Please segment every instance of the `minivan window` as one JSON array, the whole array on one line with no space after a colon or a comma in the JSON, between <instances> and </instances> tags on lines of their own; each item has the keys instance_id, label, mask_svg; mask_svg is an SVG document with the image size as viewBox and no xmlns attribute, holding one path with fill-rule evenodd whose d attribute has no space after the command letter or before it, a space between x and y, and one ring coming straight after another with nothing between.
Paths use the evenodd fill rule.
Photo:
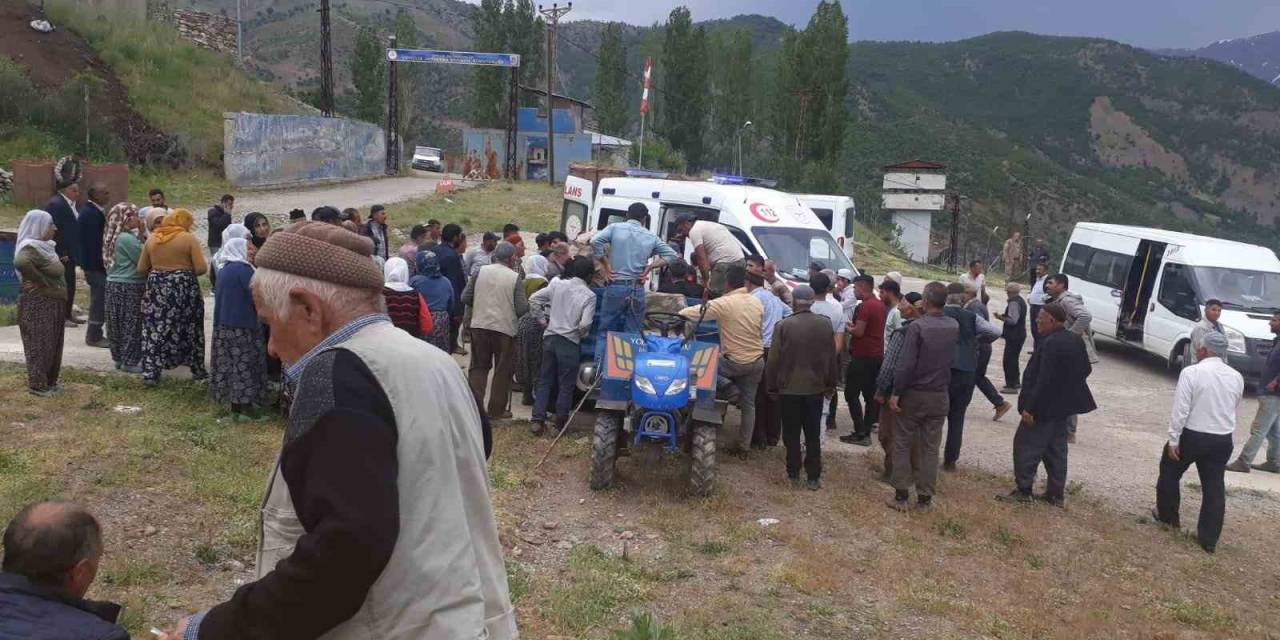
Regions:
<instances>
[{"instance_id":1,"label":"minivan window","mask_svg":"<svg viewBox=\"0 0 1280 640\"><path fill-rule=\"evenodd\" d=\"M844 234L846 238L854 238L854 228L856 212L855 208L851 207L846 209L845 214L845 232Z\"/></svg>"},{"instance_id":2,"label":"minivan window","mask_svg":"<svg viewBox=\"0 0 1280 640\"><path fill-rule=\"evenodd\" d=\"M834 213L832 209L822 208L810 208L816 215L827 229L832 229L833 227Z\"/></svg>"},{"instance_id":3,"label":"minivan window","mask_svg":"<svg viewBox=\"0 0 1280 640\"><path fill-rule=\"evenodd\" d=\"M1063 273L1087 282L1115 289L1123 289L1128 270L1133 260L1133 256L1111 251L1098 249L1076 242L1069 247L1063 266Z\"/></svg>"},{"instance_id":4,"label":"minivan window","mask_svg":"<svg viewBox=\"0 0 1280 640\"><path fill-rule=\"evenodd\" d=\"M1187 267L1193 276L1200 302L1210 299L1219 299L1225 308L1266 313L1271 313L1280 310L1280 273L1255 271L1242 269L1198 266Z\"/></svg>"},{"instance_id":5,"label":"minivan window","mask_svg":"<svg viewBox=\"0 0 1280 640\"><path fill-rule=\"evenodd\" d=\"M1171 263L1164 266L1158 298L1160 304L1178 316L1194 321L1198 320L1199 311L1196 293L1190 278L1190 269L1186 265Z\"/></svg>"},{"instance_id":6,"label":"minivan window","mask_svg":"<svg viewBox=\"0 0 1280 640\"><path fill-rule=\"evenodd\" d=\"M1076 243L1069 246L1063 266L1063 273L1069 276L1087 279L1087 274L1086 270L1089 259L1093 252L1093 248L1082 244Z\"/></svg>"},{"instance_id":7,"label":"minivan window","mask_svg":"<svg viewBox=\"0 0 1280 640\"><path fill-rule=\"evenodd\" d=\"M828 232L814 229L771 227L753 227L752 231L768 259L773 260L780 275L790 280L798 282L808 281L808 265L814 261L834 271L854 268Z\"/></svg>"},{"instance_id":8,"label":"minivan window","mask_svg":"<svg viewBox=\"0 0 1280 640\"><path fill-rule=\"evenodd\" d=\"M627 211L616 209L602 208L600 212L597 230L602 230L611 224L619 222L625 222L627 219Z\"/></svg>"}]
</instances>

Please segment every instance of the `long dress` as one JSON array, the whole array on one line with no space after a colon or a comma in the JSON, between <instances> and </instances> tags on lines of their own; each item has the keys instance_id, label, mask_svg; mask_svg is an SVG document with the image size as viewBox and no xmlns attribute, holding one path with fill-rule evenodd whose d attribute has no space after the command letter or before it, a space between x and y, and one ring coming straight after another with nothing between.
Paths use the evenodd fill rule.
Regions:
<instances>
[{"instance_id":1,"label":"long dress","mask_svg":"<svg viewBox=\"0 0 1280 640\"><path fill-rule=\"evenodd\" d=\"M142 364L144 380L156 382L163 370L185 365L191 368L193 378L198 380L208 377L204 362L204 305L198 281L192 271L152 271L148 277L146 290L142 303L143 326L142 337Z\"/></svg>"},{"instance_id":2,"label":"long dress","mask_svg":"<svg viewBox=\"0 0 1280 640\"><path fill-rule=\"evenodd\" d=\"M64 320L66 306L63 264L55 258L47 256L27 245L15 257L15 268L25 281L45 284L40 290L24 292L19 295L17 307L18 323L26 363L29 389L33 391L47 391L57 384L61 366L65 331ZM58 289L63 297L56 295Z\"/></svg>"}]
</instances>

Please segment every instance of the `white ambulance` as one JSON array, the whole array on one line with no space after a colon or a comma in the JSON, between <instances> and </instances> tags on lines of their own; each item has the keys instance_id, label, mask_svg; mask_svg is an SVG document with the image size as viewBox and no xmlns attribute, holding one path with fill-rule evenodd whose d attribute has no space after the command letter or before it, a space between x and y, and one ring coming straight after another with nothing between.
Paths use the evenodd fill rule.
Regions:
<instances>
[{"instance_id":1,"label":"white ambulance","mask_svg":"<svg viewBox=\"0 0 1280 640\"><path fill-rule=\"evenodd\" d=\"M1214 298L1224 304L1219 322L1229 342L1228 363L1248 378L1257 378L1274 339L1268 325L1273 313L1280 311L1280 261L1271 249L1249 244L1158 229L1095 223L1077 223L1060 268L1069 278L1069 289L1081 295L1092 316L1092 331L1143 349L1165 359L1172 368L1187 363L1189 338L1196 324L1202 319L1205 303Z\"/></svg>"},{"instance_id":2,"label":"white ambulance","mask_svg":"<svg viewBox=\"0 0 1280 640\"><path fill-rule=\"evenodd\" d=\"M675 216L685 213L726 226L738 240L747 255L758 255L775 262L778 274L791 286L808 281L808 265L817 263L834 271L849 269L856 271L848 257L819 217L794 195L762 186L768 182L734 176L717 176L708 181L669 180L659 173L640 174L634 172L627 177L603 178L596 186L587 180L571 176L566 179L562 212L561 230L572 239L584 232L596 232L615 222L625 221L628 207L638 202L647 206L649 213L648 228L667 241L675 236ZM685 258L690 259L692 247L686 247Z\"/></svg>"}]
</instances>

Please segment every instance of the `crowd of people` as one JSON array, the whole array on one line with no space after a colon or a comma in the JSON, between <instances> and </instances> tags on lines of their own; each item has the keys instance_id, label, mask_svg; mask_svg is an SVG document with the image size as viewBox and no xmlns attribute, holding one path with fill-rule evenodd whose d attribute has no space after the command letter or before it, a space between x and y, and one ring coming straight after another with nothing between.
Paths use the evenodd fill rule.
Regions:
<instances>
[{"instance_id":1,"label":"crowd of people","mask_svg":"<svg viewBox=\"0 0 1280 640\"><path fill-rule=\"evenodd\" d=\"M821 490L824 433L834 427L841 385L853 428L839 439L866 448L878 432L890 508L909 512L933 507L941 471L954 473L961 457L967 409L979 389L998 420L1015 410L1020 419L1011 446L1014 488L997 499L1065 506L1069 449L1080 417L1097 408L1087 382L1098 357L1089 331L1091 316L1065 275L1048 273L1047 254L1034 265L1030 300L1010 281L1003 310L991 314L983 263L975 261L955 283L932 282L907 293L900 273L875 278L813 263L806 283L785 282L771 261L747 253L724 226L686 214L676 217L670 242L650 231L644 204L587 238L539 232L531 255L516 224L485 234L474 248L461 225L430 220L395 247L386 207L373 206L366 222L355 209L318 208L278 230L258 211L236 222L230 194L207 212L209 257L194 234L191 212L166 206L163 191L152 190L149 206L113 205L104 187L91 187L82 205L77 184L66 184L44 210L30 210L21 222L15 261L22 283L18 314L32 395L56 395L65 329L87 322L86 344L109 349L117 368L154 386L164 370L184 365L237 420L261 419L278 380L289 425L265 494L255 583L241 587L230 600L183 620L160 637L170 639L306 637L385 638L514 637L516 627L487 486L486 459L493 449L489 421L510 418L513 388L531 405L533 434L566 428L586 342L595 331L597 366L607 331L641 331L652 305L664 304L690 322L716 321L720 348L718 395L739 410L722 439L735 457L783 445L787 477L799 487ZM1243 379L1224 362L1228 341L1209 312L1179 379L1168 441L1161 456L1155 520L1178 525L1180 476L1195 463L1204 494L1197 539L1213 553L1224 523L1224 471L1280 471L1280 403L1263 402L1249 446L1228 466ZM5 529L0 612L0 636L35 637L35 629L73 629L56 637L117 638L116 608L83 600L102 553L101 531L94 517L77 505L47 501L24 508ZM207 273L213 286L214 316L208 372L205 367L204 297L199 277ZM72 313L77 267L91 290L88 318ZM1263 375L1268 399L1280 395L1280 349L1275 349ZM987 372L997 340L1004 340L1003 385L998 391ZM1270 443L1266 464L1250 464L1265 440ZM1032 493L1040 465L1048 478L1042 493ZM1029 328L1033 341L1031 359L1020 367ZM471 356L465 376L451 355Z\"/></svg>"}]
</instances>

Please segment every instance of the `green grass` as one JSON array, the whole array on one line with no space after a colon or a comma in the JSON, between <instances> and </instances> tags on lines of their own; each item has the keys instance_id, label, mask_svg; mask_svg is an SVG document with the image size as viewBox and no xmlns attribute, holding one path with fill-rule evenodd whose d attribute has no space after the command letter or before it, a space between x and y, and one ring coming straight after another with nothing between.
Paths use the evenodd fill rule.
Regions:
<instances>
[{"instance_id":1,"label":"green grass","mask_svg":"<svg viewBox=\"0 0 1280 640\"><path fill-rule=\"evenodd\" d=\"M570 578L565 585L550 594L552 619L565 629L580 637L588 630L600 627L613 618L622 607L646 599L657 582L656 576L637 564L608 554L593 545L580 545L569 551L568 564Z\"/></svg>"},{"instance_id":2,"label":"green grass","mask_svg":"<svg viewBox=\"0 0 1280 640\"><path fill-rule=\"evenodd\" d=\"M16 304L0 304L0 326L12 326L17 324L17 309Z\"/></svg>"},{"instance_id":3,"label":"green grass","mask_svg":"<svg viewBox=\"0 0 1280 640\"><path fill-rule=\"evenodd\" d=\"M264 83L250 77L238 68L230 57L200 48L179 39L173 27L153 22L101 20L97 11L74 10L68 0L50 3L49 12L54 23L74 30L85 37L128 89L132 105L148 122L177 137L189 153L190 159L212 166L220 165L223 145L223 113L230 111L269 113L298 113L302 108Z\"/></svg>"},{"instance_id":4,"label":"green grass","mask_svg":"<svg viewBox=\"0 0 1280 640\"><path fill-rule=\"evenodd\" d=\"M448 195L436 195L389 206L390 214L389 222L407 235L413 224L424 224L430 219L436 219L445 224L459 223L467 233L487 230L498 231L507 223L515 223L523 229L541 231L559 228L560 214L563 198L560 188L536 182L495 182L483 184Z\"/></svg>"}]
</instances>

